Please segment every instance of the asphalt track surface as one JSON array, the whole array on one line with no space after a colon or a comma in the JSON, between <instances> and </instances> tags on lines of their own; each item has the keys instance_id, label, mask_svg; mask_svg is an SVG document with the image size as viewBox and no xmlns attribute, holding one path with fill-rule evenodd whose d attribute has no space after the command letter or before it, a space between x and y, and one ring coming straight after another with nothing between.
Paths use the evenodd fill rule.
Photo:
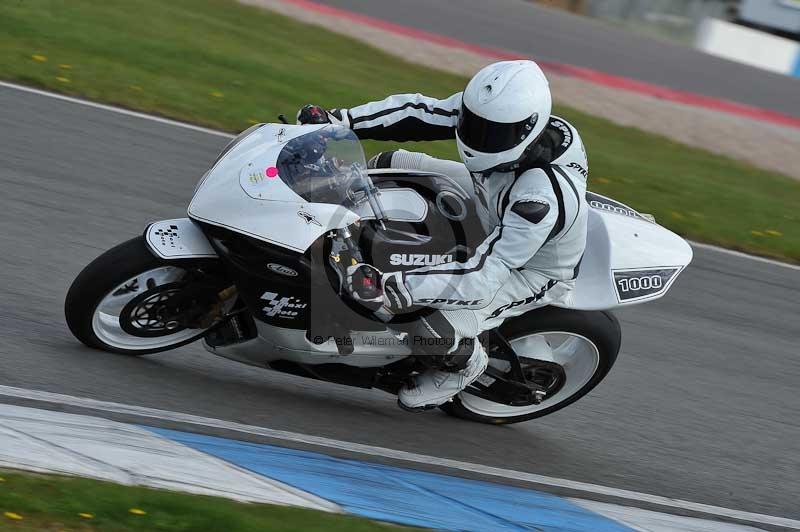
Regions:
<instances>
[{"instance_id":1,"label":"asphalt track surface","mask_svg":"<svg viewBox=\"0 0 800 532\"><path fill-rule=\"evenodd\" d=\"M522 53L541 61L561 62L684 91L730 100L800 117L800 80L701 53L689 47L654 39L617 28L606 23L534 4L528 0L455 0L445 1L415 0L313 0L320 3L456 39L472 44Z\"/></svg>"},{"instance_id":2,"label":"asphalt track surface","mask_svg":"<svg viewBox=\"0 0 800 532\"><path fill-rule=\"evenodd\" d=\"M300 379L218 359L195 344L170 353L140 358L116 356L87 349L72 338L63 320L62 305L68 285L87 262L114 245L141 232L148 221L183 216L195 183L227 140L221 137L0 86L0 338L0 384L180 412L603 485L788 518L800 518L797 498L800 493L800 402L796 393L800 377L800 295L798 270L710 250L697 250L694 263L663 300L619 313L624 329L623 351L612 374L595 391L575 405L540 421L505 427L484 426L450 418L438 411L414 415L398 410L393 397L378 391L355 389Z\"/></svg>"}]
</instances>

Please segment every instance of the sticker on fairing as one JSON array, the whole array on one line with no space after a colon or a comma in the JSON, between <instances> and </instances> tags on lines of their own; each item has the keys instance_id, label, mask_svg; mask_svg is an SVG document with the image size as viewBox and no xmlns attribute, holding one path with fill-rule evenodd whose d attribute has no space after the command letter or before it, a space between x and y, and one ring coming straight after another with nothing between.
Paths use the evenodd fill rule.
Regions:
<instances>
[{"instance_id":1,"label":"sticker on fairing","mask_svg":"<svg viewBox=\"0 0 800 532\"><path fill-rule=\"evenodd\" d=\"M622 203L604 196L591 192L587 191L586 196L587 203L592 207L596 209L614 213L633 218L639 219L653 223L655 221L652 218L644 215Z\"/></svg>"},{"instance_id":2,"label":"sticker on fairing","mask_svg":"<svg viewBox=\"0 0 800 532\"><path fill-rule=\"evenodd\" d=\"M274 292L267 291L260 297L266 304L262 310L266 316L271 317L294 319L297 318L301 311L306 308L308 304L299 298L288 296L282 296Z\"/></svg>"},{"instance_id":3,"label":"sticker on fairing","mask_svg":"<svg viewBox=\"0 0 800 532\"><path fill-rule=\"evenodd\" d=\"M277 167L273 166L269 166L265 168L255 166L254 163L250 163L244 167L240 173L240 184L245 192L251 197L255 199L268 199L272 190L270 183L274 181L279 181L279 175Z\"/></svg>"},{"instance_id":4,"label":"sticker on fairing","mask_svg":"<svg viewBox=\"0 0 800 532\"><path fill-rule=\"evenodd\" d=\"M620 303L655 297L665 292L680 270L679 266L666 268L642 269L618 271L613 272L615 288Z\"/></svg>"}]
</instances>

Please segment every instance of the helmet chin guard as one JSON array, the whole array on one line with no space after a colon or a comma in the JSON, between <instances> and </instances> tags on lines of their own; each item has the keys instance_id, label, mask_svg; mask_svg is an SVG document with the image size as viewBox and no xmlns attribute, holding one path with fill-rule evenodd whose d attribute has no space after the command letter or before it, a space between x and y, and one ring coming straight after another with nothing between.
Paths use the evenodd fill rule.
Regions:
<instances>
[{"instance_id":1,"label":"helmet chin guard","mask_svg":"<svg viewBox=\"0 0 800 532\"><path fill-rule=\"evenodd\" d=\"M510 172L524 158L529 147L537 140L549 123L552 104L548 82L538 65L532 61L507 61L492 64L482 69L471 79L463 93L456 138L459 154L464 164L472 173L485 173L503 168Z\"/></svg>"}]
</instances>

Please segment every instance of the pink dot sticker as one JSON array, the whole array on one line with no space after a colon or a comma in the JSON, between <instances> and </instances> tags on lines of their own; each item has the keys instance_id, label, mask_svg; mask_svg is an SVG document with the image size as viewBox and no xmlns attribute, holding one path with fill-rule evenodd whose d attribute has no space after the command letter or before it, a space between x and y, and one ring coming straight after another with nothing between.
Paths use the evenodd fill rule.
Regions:
<instances>
[{"instance_id":1,"label":"pink dot sticker","mask_svg":"<svg viewBox=\"0 0 800 532\"><path fill-rule=\"evenodd\" d=\"M269 178L275 178L278 174L278 170L277 168L273 166L274 167L268 167L265 171L266 176Z\"/></svg>"}]
</instances>

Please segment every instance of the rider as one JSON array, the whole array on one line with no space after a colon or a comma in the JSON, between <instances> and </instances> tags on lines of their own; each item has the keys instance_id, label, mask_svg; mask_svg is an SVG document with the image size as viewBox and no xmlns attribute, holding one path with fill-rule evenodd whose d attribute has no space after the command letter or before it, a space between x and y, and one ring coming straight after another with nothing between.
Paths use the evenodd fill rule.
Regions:
<instances>
[{"instance_id":1,"label":"rider","mask_svg":"<svg viewBox=\"0 0 800 532\"><path fill-rule=\"evenodd\" d=\"M476 335L500 325L504 320L541 306L566 303L574 286L586 243L588 206L585 197L588 168L586 154L577 130L563 119L551 115L551 97L548 81L534 61L504 61L486 66L470 80L464 91L442 100L417 94L396 95L348 109L325 109L307 104L298 114L298 123L332 123L351 128L360 139L407 141L455 139L462 163L402 150L381 153L371 159L371 167L413 169L445 174L467 185L478 200L480 221L489 235L466 262L423 267L405 272L382 273L384 311L397 313L414 305L437 308L436 312L421 319L416 334L437 342L418 342L441 347L424 348L437 362L399 391L398 402L404 409L418 411L441 405L476 380L486 369L488 357ZM350 278L363 277L367 265L350 267Z\"/></svg>"}]
</instances>

